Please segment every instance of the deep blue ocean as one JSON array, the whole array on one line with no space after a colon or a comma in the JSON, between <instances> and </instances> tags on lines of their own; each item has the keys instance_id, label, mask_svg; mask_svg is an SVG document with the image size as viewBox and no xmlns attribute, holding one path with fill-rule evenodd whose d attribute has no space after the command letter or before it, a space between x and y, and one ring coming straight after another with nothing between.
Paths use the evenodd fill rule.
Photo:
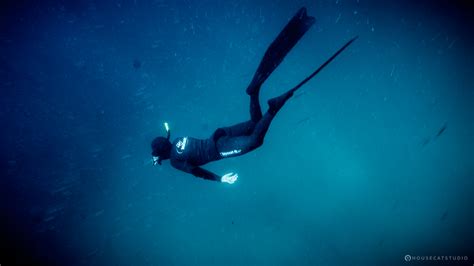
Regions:
<instances>
[{"instance_id":1,"label":"deep blue ocean","mask_svg":"<svg viewBox=\"0 0 474 266\"><path fill-rule=\"evenodd\" d=\"M474 6L471 1L279 0L88 1L2 1L0 5L0 208L0 265L407 265L472 265L474 261L474 89ZM156 136L165 136L164 121L170 124L173 139L181 135L207 139L217 128L249 120L249 98L245 91L267 47L302 5L318 20L261 88L262 110L267 110L267 100L295 86L351 38L358 35L358 39L315 78L302 87L275 117L262 147L246 155L211 163L204 167L217 173L238 172L239 180L233 185L204 180L176 170L165 160L162 166L152 166L150 142ZM461 256L447 261L421 258L425 256Z\"/></svg>"}]
</instances>

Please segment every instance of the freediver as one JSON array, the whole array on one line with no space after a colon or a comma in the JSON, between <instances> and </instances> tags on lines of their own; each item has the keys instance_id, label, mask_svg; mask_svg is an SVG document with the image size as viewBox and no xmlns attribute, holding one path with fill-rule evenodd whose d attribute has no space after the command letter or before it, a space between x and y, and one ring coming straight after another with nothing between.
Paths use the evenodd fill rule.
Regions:
<instances>
[{"instance_id":1,"label":"freediver","mask_svg":"<svg viewBox=\"0 0 474 266\"><path fill-rule=\"evenodd\" d=\"M298 85L279 96L268 100L268 111L262 115L259 99L259 92L262 85L290 51L315 22L315 18L307 15L306 8L304 7L297 12L267 49L260 63L246 92L250 97L250 120L228 127L219 128L207 139L198 139L190 137L179 137L170 143L170 130L168 124L164 123L167 133L167 137L156 137L151 144L153 160L154 165L161 164L163 160L169 159L172 166L177 169L201 178L232 184L238 179L238 173L229 173L221 176L199 167L207 163L231 157L240 156L254 150L262 145L267 131L273 119L288 99L292 97L295 91L312 78L354 41L357 37L350 40L323 64L309 76L302 81Z\"/></svg>"}]
</instances>

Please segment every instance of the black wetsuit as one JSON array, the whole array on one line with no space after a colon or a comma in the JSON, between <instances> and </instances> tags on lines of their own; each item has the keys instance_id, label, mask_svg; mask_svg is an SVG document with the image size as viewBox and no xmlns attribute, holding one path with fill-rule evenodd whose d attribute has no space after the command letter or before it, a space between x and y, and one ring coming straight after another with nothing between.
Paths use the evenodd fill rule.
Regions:
<instances>
[{"instance_id":1,"label":"black wetsuit","mask_svg":"<svg viewBox=\"0 0 474 266\"><path fill-rule=\"evenodd\" d=\"M205 179L219 181L221 180L221 176L199 167L207 163L229 157L239 156L249 152L257 148L263 144L263 140L272 120L283 105L293 94L296 90L313 77L351 43L355 38L351 40L315 71L295 87L283 94L268 101L269 107L268 111L262 115L259 99L259 91L262 84L282 61L287 54L314 23L315 21L314 17L307 16L305 8L301 8L280 33L267 50L259 66L256 71L252 80L246 91L250 98L250 120L233 126L220 128L215 131L209 139L197 139L190 137L181 137L173 140L170 156L172 166L183 171Z\"/></svg>"},{"instance_id":2,"label":"black wetsuit","mask_svg":"<svg viewBox=\"0 0 474 266\"><path fill-rule=\"evenodd\" d=\"M174 140L172 146L170 157L171 165L175 168L205 179L220 181L221 176L215 174L200 167L205 164L225 158L242 155L253 150L262 145L264 137L272 120L275 115L268 112L257 122L249 121L229 127L217 129L211 137L207 139L198 139L190 137L181 137Z\"/></svg>"}]
</instances>

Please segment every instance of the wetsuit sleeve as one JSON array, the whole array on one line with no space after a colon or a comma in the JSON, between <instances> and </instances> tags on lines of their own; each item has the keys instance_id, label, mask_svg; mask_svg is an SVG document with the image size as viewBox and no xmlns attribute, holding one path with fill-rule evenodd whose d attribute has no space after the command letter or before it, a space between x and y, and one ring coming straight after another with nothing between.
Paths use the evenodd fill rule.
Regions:
<instances>
[{"instance_id":1,"label":"wetsuit sleeve","mask_svg":"<svg viewBox=\"0 0 474 266\"><path fill-rule=\"evenodd\" d=\"M195 166L191 164L179 162L173 162L172 165L176 168L180 170L191 174L197 177L198 177L209 180L221 182L221 177L209 171L197 166Z\"/></svg>"},{"instance_id":2,"label":"wetsuit sleeve","mask_svg":"<svg viewBox=\"0 0 474 266\"><path fill-rule=\"evenodd\" d=\"M221 177L211 172L200 167L194 167L191 171L191 172L194 176L206 179L220 182L221 181Z\"/></svg>"}]
</instances>

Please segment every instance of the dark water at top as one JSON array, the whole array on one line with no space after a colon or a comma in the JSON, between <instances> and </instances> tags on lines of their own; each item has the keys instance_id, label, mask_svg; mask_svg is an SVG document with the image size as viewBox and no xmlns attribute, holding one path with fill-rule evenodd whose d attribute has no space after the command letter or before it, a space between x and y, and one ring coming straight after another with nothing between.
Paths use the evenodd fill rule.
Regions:
<instances>
[{"instance_id":1,"label":"dark water at top","mask_svg":"<svg viewBox=\"0 0 474 266\"><path fill-rule=\"evenodd\" d=\"M474 110L474 64L472 32L472 5L465 1L267 1L158 1L2 2L0 9L0 122L1 266L20 262L50 265L407 265L404 255L469 255L473 244ZM166 161L162 167L151 167L149 142L156 136L165 134L161 123L169 121L174 136L208 137L214 129L248 119L248 97L244 92L266 48L301 5L317 18L317 23L296 46L262 88L262 105L266 110L266 100L296 84L348 40L357 34L360 38L296 95L284 108L272 124L263 147L247 155L210 164L207 168L218 173L239 172L240 178L233 186L206 181L174 170ZM429 262L438 265L473 265L472 255L467 262Z\"/></svg>"}]
</instances>

